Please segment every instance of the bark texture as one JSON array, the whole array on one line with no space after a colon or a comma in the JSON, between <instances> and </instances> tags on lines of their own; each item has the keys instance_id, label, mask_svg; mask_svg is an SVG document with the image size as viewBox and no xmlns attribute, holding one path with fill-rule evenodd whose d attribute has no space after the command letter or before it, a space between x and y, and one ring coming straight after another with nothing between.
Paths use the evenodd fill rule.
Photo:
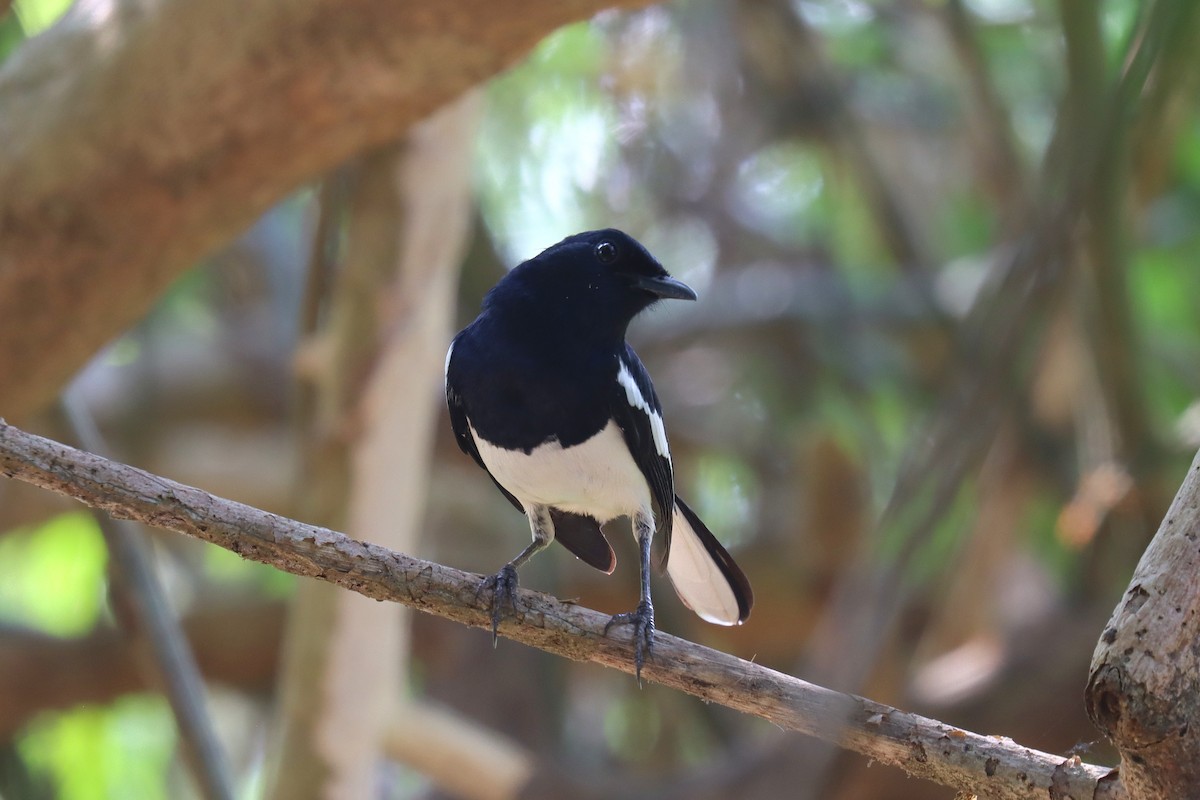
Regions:
<instances>
[{"instance_id":1,"label":"bark texture","mask_svg":"<svg viewBox=\"0 0 1200 800\"><path fill-rule=\"evenodd\" d=\"M399 137L411 124L512 63L552 29L615 4L606 0L531 0L527 2L335 0L163 0L114 0L108 3L78 3L55 27L23 44L0 68L0 281L0 413L17 419L50 400L65 380L108 340L138 320L175 277L295 188L364 149Z\"/></svg>"},{"instance_id":2,"label":"bark texture","mask_svg":"<svg viewBox=\"0 0 1200 800\"><path fill-rule=\"evenodd\" d=\"M1089 715L1122 752L1121 774L1132 799L1200 797L1200 453L1138 565L1129 586L1105 628L1094 652L1086 695Z\"/></svg>"},{"instance_id":3,"label":"bark texture","mask_svg":"<svg viewBox=\"0 0 1200 800\"><path fill-rule=\"evenodd\" d=\"M980 735L855 696L837 692L660 632L652 656L641 672L643 678L767 720L782 728L819 737L920 777L992 800L1089 798L1095 800L1127 797L1118 775L1112 770L1025 748L1004 737ZM60 492L113 514L189 535L298 575L319 578L379 600L389 600L474 627L490 628L490 614L475 595L482 576L410 557L321 528L267 513L25 432L0 421L0 474ZM633 674L633 650L626 638L603 633L609 616L535 591L517 590L519 614L501 622L501 636L574 660L588 661Z\"/></svg>"}]
</instances>

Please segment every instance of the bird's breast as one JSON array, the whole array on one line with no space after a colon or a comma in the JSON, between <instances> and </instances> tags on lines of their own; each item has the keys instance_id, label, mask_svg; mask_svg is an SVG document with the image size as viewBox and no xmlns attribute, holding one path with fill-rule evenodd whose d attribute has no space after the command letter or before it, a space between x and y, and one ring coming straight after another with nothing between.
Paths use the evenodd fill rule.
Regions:
<instances>
[{"instance_id":1,"label":"bird's breast","mask_svg":"<svg viewBox=\"0 0 1200 800\"><path fill-rule=\"evenodd\" d=\"M471 428L480 456L495 479L527 508L533 505L547 505L574 513L590 515L603 523L618 516L631 515L638 510L651 507L649 487L631 455L622 433L611 420L604 428L582 443L563 448L557 440L546 441L529 452L506 449L490 443Z\"/></svg>"}]
</instances>

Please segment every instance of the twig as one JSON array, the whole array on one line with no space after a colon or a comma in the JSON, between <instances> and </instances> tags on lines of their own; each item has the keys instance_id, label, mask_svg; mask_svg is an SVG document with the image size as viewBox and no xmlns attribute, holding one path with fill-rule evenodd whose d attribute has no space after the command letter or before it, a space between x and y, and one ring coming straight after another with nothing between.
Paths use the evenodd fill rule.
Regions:
<instances>
[{"instance_id":1,"label":"twig","mask_svg":"<svg viewBox=\"0 0 1200 800\"><path fill-rule=\"evenodd\" d=\"M476 603L476 590L482 576L414 558L241 504L25 432L0 420L0 474L70 496L112 514L192 536L297 575L319 578L379 600L389 600L474 627L489 627L488 612ZM781 727L819 737L916 776L999 800L1054 797L1125 798L1123 787L1112 770L1028 749L1002 737L978 735L858 697L836 692L661 632L656 639L654 656L643 670L643 678L767 720ZM518 591L519 619L505 619L499 632L507 638L559 655L633 673L632 649L624 639L604 636L607 615L531 591Z\"/></svg>"},{"instance_id":2,"label":"twig","mask_svg":"<svg viewBox=\"0 0 1200 800\"><path fill-rule=\"evenodd\" d=\"M204 684L190 647L177 619L172 615L163 590L149 561L145 539L133 525L97 511L95 515L114 566L114 589L126 613L117 614L127 634L134 638L144 637L152 652L155 676L161 680L184 744L185 758L204 797L214 800L233 800L233 781L225 756L207 711ZM90 451L105 450L103 440L86 409L68 392L62 397L61 410L73 436Z\"/></svg>"}]
</instances>

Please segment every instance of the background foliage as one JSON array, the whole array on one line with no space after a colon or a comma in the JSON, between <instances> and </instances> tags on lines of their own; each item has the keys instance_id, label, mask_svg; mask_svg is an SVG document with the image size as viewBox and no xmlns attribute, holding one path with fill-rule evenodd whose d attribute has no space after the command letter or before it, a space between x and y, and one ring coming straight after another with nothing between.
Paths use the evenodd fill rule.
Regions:
<instances>
[{"instance_id":1,"label":"background foliage","mask_svg":"<svg viewBox=\"0 0 1200 800\"><path fill-rule=\"evenodd\" d=\"M575 230L614 225L630 231L703 298L696 307L665 306L637 324L631 336L655 377L678 456L681 485L753 578L759 603L748 625L733 631L702 627L660 589L660 627L783 670L1058 753L1095 739L1079 699L1093 642L1200 440L1200 228L1200 119L1195 112L1197 30L1185 1L801 0L796 3L690 1L601 17L560 30L489 87L475 158L478 222L459 291L462 323L502 271ZM295 501L294 363L305 265L320 204L313 188L301 191L179 282L147 320L107 348L75 382L124 460L283 514ZM713 793L735 784L765 797L795 786L786 766L817 756L762 725L629 680L503 645L493 654L484 634L416 619L411 693L438 699L581 775L616 770L646 790ZM169 710L156 695L126 695L101 704L48 710L14 729L0 757L0 795L15 797L177 797L185 794ZM91 516L39 503L0 503L0 615L3 631L80 638L114 624L106 598L106 551ZM442 424L421 555L483 572L492 572L525 540L525 524L452 444ZM293 581L187 541L156 540L161 571L180 614L286 601ZM247 798L260 791L271 688L234 681L215 687L214 709ZM635 597L632 544L618 534L618 573L598 577L557 552L531 564L522 582L615 613ZM840 756L811 790L816 797L950 797ZM60 0L18 0L0 23L0 55L51 23L66 7ZM1121 99L1134 48L1149 39L1161 54L1137 103ZM432 790L399 767L383 778L386 797L420 797ZM1183 24L1161 31L1151 24L1176 12Z\"/></svg>"}]
</instances>

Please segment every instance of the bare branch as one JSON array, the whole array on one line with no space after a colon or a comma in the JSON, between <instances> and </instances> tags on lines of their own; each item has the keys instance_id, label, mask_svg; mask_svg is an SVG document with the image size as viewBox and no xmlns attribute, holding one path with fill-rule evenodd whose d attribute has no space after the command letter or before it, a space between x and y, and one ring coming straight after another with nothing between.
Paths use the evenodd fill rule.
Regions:
<instances>
[{"instance_id":1,"label":"bare branch","mask_svg":"<svg viewBox=\"0 0 1200 800\"><path fill-rule=\"evenodd\" d=\"M33 435L0 421L0 473L67 495L113 514L195 537L294 574L321 579L379 600L389 600L474 627L489 627L488 613L475 600L481 576L411 557L205 493L200 490ZM652 658L643 670L643 678L767 720L783 728L822 738L922 778L998 800L1054 797L1125 798L1124 790L1113 771L1022 747L1004 737L979 735L865 699L837 692L660 632ZM606 615L532 591L520 590L517 598L525 613L503 622L499 632L507 638L559 655L633 673L632 649L625 640L604 636Z\"/></svg>"}]
</instances>

